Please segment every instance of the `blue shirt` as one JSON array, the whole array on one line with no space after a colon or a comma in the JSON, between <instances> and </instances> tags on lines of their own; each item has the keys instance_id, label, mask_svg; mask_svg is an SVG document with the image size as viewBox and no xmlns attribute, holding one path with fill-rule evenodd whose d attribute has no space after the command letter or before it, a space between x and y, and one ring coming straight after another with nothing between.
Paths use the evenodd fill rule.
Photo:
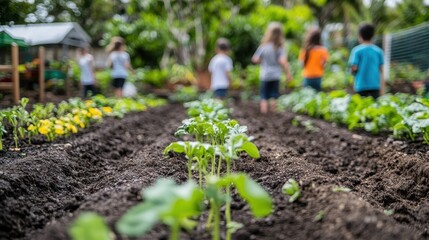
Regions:
<instances>
[{"instance_id":1,"label":"blue shirt","mask_svg":"<svg viewBox=\"0 0 429 240\"><path fill-rule=\"evenodd\" d=\"M357 71L355 74L354 88L356 92L364 91L369 90L380 90L380 69L384 63L383 52L380 48L375 45L371 44L362 44L353 48L350 57L349 62L349 66L357 66Z\"/></svg>"}]
</instances>

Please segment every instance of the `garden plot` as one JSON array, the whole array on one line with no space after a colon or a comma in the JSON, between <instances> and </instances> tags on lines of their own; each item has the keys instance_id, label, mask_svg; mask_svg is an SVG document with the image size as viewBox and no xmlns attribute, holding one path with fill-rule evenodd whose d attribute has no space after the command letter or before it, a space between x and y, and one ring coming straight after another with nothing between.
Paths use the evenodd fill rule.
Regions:
<instances>
[{"instance_id":1,"label":"garden plot","mask_svg":"<svg viewBox=\"0 0 429 240\"><path fill-rule=\"evenodd\" d=\"M233 234L233 239L427 239L429 215L428 188L428 147L415 147L407 142L391 141L384 137L375 137L360 133L354 133L322 121L302 117L301 122L309 120L306 124L292 125L295 114L288 112L267 117L258 115L256 103L233 105L233 117L249 128L249 134L255 137L254 143L259 147L261 155L259 161L243 155L232 165L232 170L247 173L267 190L272 197L275 209L270 216L260 219L253 219L248 206L233 191L232 218L236 221L245 226ZM0 187L1 197L0 238L11 239L68 239L67 232L69 224L82 212L94 211L105 217L111 228L128 209L141 201L140 190L154 184L155 180L162 177L169 177L181 183L187 180L187 169L182 156L176 155L166 160L162 153L166 146L177 139L172 135L185 117L185 111L181 105L169 105L164 107L127 115L123 120L109 119L63 141L35 146L18 159L8 159L0 165ZM282 186L291 177L299 182L302 195L296 202L288 203L289 197L282 193ZM212 239L204 225L208 214L204 213L200 219L197 228L189 233L182 231L181 239ZM165 226L158 225L141 239L166 239L169 233Z\"/></svg>"}]
</instances>

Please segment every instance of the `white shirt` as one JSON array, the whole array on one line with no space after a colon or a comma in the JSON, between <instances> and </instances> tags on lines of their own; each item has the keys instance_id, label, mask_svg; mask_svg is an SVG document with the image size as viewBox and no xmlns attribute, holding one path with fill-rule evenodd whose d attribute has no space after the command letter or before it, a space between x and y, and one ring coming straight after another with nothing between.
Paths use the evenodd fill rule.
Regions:
<instances>
[{"instance_id":1,"label":"white shirt","mask_svg":"<svg viewBox=\"0 0 429 240\"><path fill-rule=\"evenodd\" d=\"M94 84L93 65L93 56L89 54L85 54L78 59L79 67L80 65L81 77L81 84L84 85L90 85Z\"/></svg>"},{"instance_id":2,"label":"white shirt","mask_svg":"<svg viewBox=\"0 0 429 240\"><path fill-rule=\"evenodd\" d=\"M126 66L126 64L130 62L130 57L128 53L120 51L114 51L110 53L109 58L110 61L112 65L112 72L111 74L113 78L127 78L128 76L128 70Z\"/></svg>"},{"instance_id":3,"label":"white shirt","mask_svg":"<svg viewBox=\"0 0 429 240\"><path fill-rule=\"evenodd\" d=\"M230 57L224 54L217 54L216 56L212 58L209 64L209 70L211 73L211 90L222 89L226 89L229 87L229 83L227 75L227 72L232 71L233 67L232 61Z\"/></svg>"}]
</instances>

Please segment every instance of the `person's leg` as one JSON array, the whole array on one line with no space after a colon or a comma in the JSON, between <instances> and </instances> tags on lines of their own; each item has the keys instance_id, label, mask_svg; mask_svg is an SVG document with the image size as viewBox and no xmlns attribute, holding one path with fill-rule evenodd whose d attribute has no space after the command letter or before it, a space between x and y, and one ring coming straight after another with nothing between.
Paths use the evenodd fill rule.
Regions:
<instances>
[{"instance_id":1,"label":"person's leg","mask_svg":"<svg viewBox=\"0 0 429 240\"><path fill-rule=\"evenodd\" d=\"M321 91L321 78L304 78L303 86L306 87L310 87L316 90L317 91Z\"/></svg>"},{"instance_id":2,"label":"person's leg","mask_svg":"<svg viewBox=\"0 0 429 240\"><path fill-rule=\"evenodd\" d=\"M267 114L268 112L268 100L264 99L261 99L260 106L260 112L263 114Z\"/></svg>"},{"instance_id":3,"label":"person's leg","mask_svg":"<svg viewBox=\"0 0 429 240\"><path fill-rule=\"evenodd\" d=\"M269 83L269 88L270 110L271 112L275 112L276 110L276 100L279 96L279 91L280 81L272 81L270 82Z\"/></svg>"},{"instance_id":4,"label":"person's leg","mask_svg":"<svg viewBox=\"0 0 429 240\"><path fill-rule=\"evenodd\" d=\"M269 98L267 91L267 82L265 81L261 81L260 84L260 95L261 99L260 106L260 112L263 114L267 114L268 112L268 96Z\"/></svg>"},{"instance_id":5,"label":"person's leg","mask_svg":"<svg viewBox=\"0 0 429 240\"><path fill-rule=\"evenodd\" d=\"M83 97L84 99L88 97L88 92L89 90L88 85L83 85Z\"/></svg>"},{"instance_id":6,"label":"person's leg","mask_svg":"<svg viewBox=\"0 0 429 240\"><path fill-rule=\"evenodd\" d=\"M122 88L116 88L115 87L114 92L115 97L122 97L122 92L123 94Z\"/></svg>"}]
</instances>

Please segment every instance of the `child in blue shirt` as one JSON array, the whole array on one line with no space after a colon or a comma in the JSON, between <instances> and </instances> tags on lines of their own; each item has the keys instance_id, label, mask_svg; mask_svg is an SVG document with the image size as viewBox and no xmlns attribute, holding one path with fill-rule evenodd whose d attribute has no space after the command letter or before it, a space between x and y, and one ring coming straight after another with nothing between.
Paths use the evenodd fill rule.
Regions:
<instances>
[{"instance_id":1,"label":"child in blue shirt","mask_svg":"<svg viewBox=\"0 0 429 240\"><path fill-rule=\"evenodd\" d=\"M356 93L362 96L370 96L374 98L377 98L384 93L385 83L383 77L383 63L384 65L383 50L372 43L372 39L375 33L375 27L371 24L362 24L359 29L359 40L360 44L352 49L349 61L349 65L354 76L354 89Z\"/></svg>"}]
</instances>

